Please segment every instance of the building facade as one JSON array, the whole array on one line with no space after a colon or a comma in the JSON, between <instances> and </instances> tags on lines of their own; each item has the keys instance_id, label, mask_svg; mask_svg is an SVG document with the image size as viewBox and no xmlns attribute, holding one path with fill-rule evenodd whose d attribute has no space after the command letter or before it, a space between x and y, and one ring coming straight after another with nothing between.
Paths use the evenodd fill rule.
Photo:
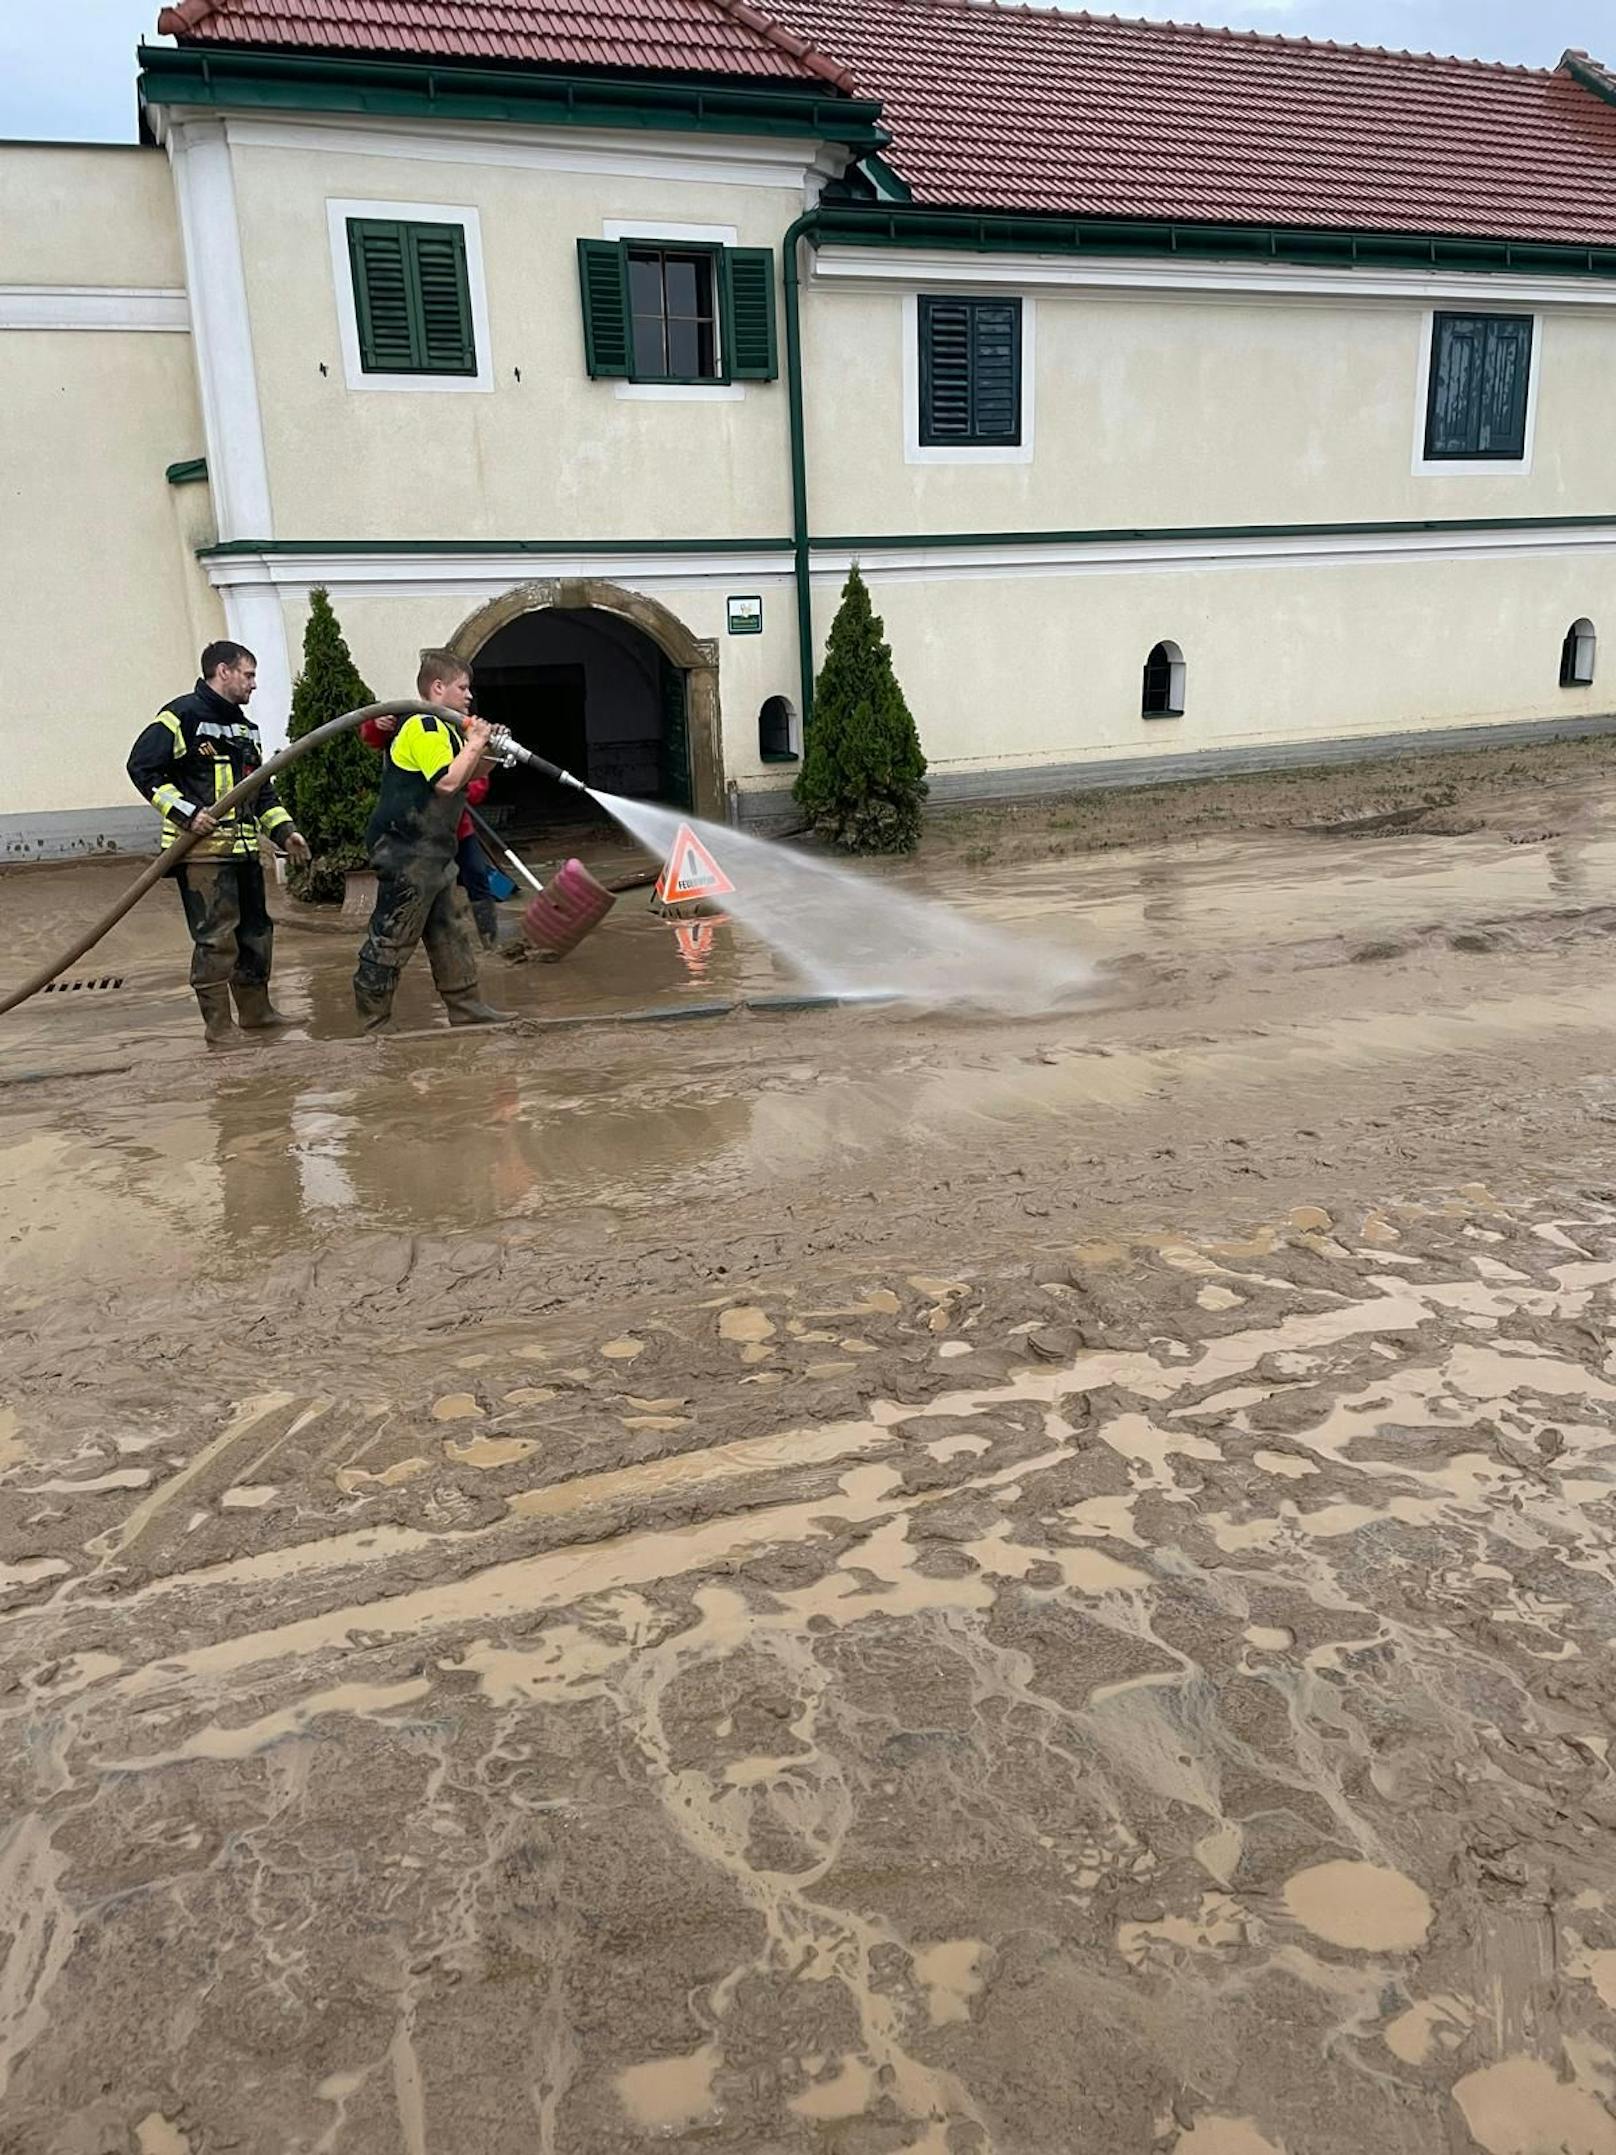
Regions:
<instances>
[{"instance_id":1,"label":"building facade","mask_svg":"<svg viewBox=\"0 0 1616 2155\"><path fill-rule=\"evenodd\" d=\"M475 663L481 708L599 785L765 823L785 806L824 639L850 564L867 575L943 799L1270 762L1430 733L1585 726L1607 711L1598 634L1616 618L1616 86L1579 54L1547 73L938 0L788 0L765 16L735 0L644 0L636 10L384 0L183 0L140 56L141 148L0 147L0 389L8 415L4 583L11 639L50 661L48 715L10 710L0 841L11 860L154 844L154 820L123 778L127 742L217 633L256 651L265 737L282 737L310 590L324 585L376 694L406 693L422 646L450 642Z\"/></svg>"}]
</instances>

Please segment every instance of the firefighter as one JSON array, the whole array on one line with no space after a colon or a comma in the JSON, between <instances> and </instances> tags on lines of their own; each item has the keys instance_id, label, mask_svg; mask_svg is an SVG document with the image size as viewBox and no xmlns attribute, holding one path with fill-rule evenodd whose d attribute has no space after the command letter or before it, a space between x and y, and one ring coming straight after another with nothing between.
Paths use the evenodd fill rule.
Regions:
<instances>
[{"instance_id":1,"label":"firefighter","mask_svg":"<svg viewBox=\"0 0 1616 2155\"><path fill-rule=\"evenodd\" d=\"M274 932L267 905L259 837L267 834L295 863L309 860L309 848L276 798L272 781L220 820L208 806L259 767L263 760L260 736L246 709L256 685L257 665L253 653L235 642L210 643L200 656L201 676L190 693L175 697L140 734L127 761L128 775L137 789L163 813L163 845L172 846L183 830L199 833L199 841L173 871L193 944L190 980L201 1010L207 1043L218 1048L238 1045L230 1001L244 1030L265 1029L291 1023L269 1000Z\"/></svg>"},{"instance_id":2,"label":"firefighter","mask_svg":"<svg viewBox=\"0 0 1616 2155\"><path fill-rule=\"evenodd\" d=\"M478 934L466 893L458 881L457 836L467 788L483 762L492 731L486 722L466 715L461 735L428 711L406 718L384 747L382 785L366 836L379 882L377 900L353 982L357 1011L366 1031L379 1031L389 1024L399 975L418 942L425 944L435 986L454 1027L499 1022L510 1014L489 1008L478 996ZM416 684L422 700L464 715L471 711L469 670L453 652L424 653Z\"/></svg>"},{"instance_id":3,"label":"firefighter","mask_svg":"<svg viewBox=\"0 0 1616 2155\"><path fill-rule=\"evenodd\" d=\"M478 840L469 810L483 805L491 783L487 775L477 775L467 784L464 807L458 824L456 853L458 880L467 896L483 949L497 950L499 941L499 918L490 878L489 865ZM383 717L364 720L358 729L360 738L366 746L383 755L397 730L398 720Z\"/></svg>"}]
</instances>

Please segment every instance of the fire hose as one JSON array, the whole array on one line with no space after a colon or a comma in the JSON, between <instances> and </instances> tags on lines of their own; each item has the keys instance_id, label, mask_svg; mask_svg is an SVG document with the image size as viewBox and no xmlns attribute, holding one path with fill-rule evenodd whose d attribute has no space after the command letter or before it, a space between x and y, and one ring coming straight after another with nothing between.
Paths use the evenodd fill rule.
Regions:
<instances>
[{"instance_id":1,"label":"fire hose","mask_svg":"<svg viewBox=\"0 0 1616 2155\"><path fill-rule=\"evenodd\" d=\"M201 840L199 833L185 830L75 942L0 999L0 1017L36 995L102 940L158 882L173 871ZM207 807L214 819L222 819L302 755L369 719L403 719L425 711L459 729L463 722L459 714L415 699L380 702L340 715L290 743ZM513 760L522 762L563 783L584 791L579 779L508 741L503 745Z\"/></svg>"}]
</instances>

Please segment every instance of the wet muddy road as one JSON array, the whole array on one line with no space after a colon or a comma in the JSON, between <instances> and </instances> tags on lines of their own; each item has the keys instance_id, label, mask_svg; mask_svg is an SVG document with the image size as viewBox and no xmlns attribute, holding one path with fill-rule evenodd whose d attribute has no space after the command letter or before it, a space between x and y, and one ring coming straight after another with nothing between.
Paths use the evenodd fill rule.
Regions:
<instances>
[{"instance_id":1,"label":"wet muddy road","mask_svg":"<svg viewBox=\"0 0 1616 2155\"><path fill-rule=\"evenodd\" d=\"M356 1046L342 1039L346 940L284 934L280 973L304 1036L209 1062L196 1045L160 907L105 956L123 985L30 1006L0 1039L5 1302L0 1451L0 2141L7 2155L584 2155L655 2147L839 2155L1614 2155L1616 2135L1616 1793L1611 1782L1616 1268L1616 795L1592 787L1573 828L1530 801L1466 835L1371 841L1230 837L1090 860L941 861L908 876L1094 961L1087 1001L1031 1018L882 1008ZM694 953L632 902L565 969L500 968L498 994L535 1017L778 993L776 962L719 931ZM80 870L0 883L17 973L108 877Z\"/></svg>"}]
</instances>

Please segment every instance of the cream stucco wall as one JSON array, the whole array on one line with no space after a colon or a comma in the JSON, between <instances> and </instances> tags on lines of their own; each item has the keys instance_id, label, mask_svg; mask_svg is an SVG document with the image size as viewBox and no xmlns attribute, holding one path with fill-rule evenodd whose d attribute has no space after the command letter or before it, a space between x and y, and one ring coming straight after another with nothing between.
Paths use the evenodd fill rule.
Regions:
<instances>
[{"instance_id":1,"label":"cream stucco wall","mask_svg":"<svg viewBox=\"0 0 1616 2155\"><path fill-rule=\"evenodd\" d=\"M0 285L91 286L155 289L183 287L184 267L166 155L156 148L131 146L0 143Z\"/></svg>"},{"instance_id":2,"label":"cream stucco wall","mask_svg":"<svg viewBox=\"0 0 1616 2155\"><path fill-rule=\"evenodd\" d=\"M816 283L804 305L812 522L818 534L1049 531L1597 514L1616 507L1616 432L1601 417L1616 370L1616 307L1546 310L1533 360L1539 378L1535 452L1530 472L1415 475L1415 438L1425 410L1419 352L1429 306L1413 300L1216 299L1027 288L1036 315L1033 456L1028 463L975 462L933 466L905 462L903 291ZM1477 284L1476 307L1531 312ZM909 289L948 293L950 258L938 257L935 280Z\"/></svg>"},{"instance_id":3,"label":"cream stucco wall","mask_svg":"<svg viewBox=\"0 0 1616 2155\"><path fill-rule=\"evenodd\" d=\"M790 528L785 384L742 384L740 397L666 403L621 396L614 381L591 381L585 367L575 243L602 236L605 219L736 227L739 244L775 247L802 204L801 179L775 187L625 177L233 142L232 151L276 533L280 538L603 538L778 537ZM493 380L491 391L349 389L344 375L326 206L331 199L476 208L486 272Z\"/></svg>"},{"instance_id":4,"label":"cream stucco wall","mask_svg":"<svg viewBox=\"0 0 1616 2155\"><path fill-rule=\"evenodd\" d=\"M885 577L874 560L865 568L926 753L937 773L1177 754L1492 722L1578 718L1612 709L1606 655L1596 687L1571 692L1557 686L1562 639L1573 620L1589 616L1616 647L1616 552L1578 558L1374 560L1320 567L1206 569L1078 575L962 576L936 582ZM1158 639L1179 643L1187 665L1187 711L1179 720L1140 716L1142 665ZM835 586L816 588L816 614L823 634L835 610Z\"/></svg>"},{"instance_id":5,"label":"cream stucco wall","mask_svg":"<svg viewBox=\"0 0 1616 2155\"><path fill-rule=\"evenodd\" d=\"M0 410L5 416L5 454L0 460L0 631L8 646L43 653L44 698L15 701L0 717L6 852L31 851L16 824L31 815L111 808L143 824L149 815L129 786L123 765L134 734L166 697L191 684L201 640L223 632L223 612L196 565L193 547L211 537L207 487L170 488L166 466L200 454L203 442L189 335L175 329L0 329ZM183 284L166 160L157 152L0 146L0 294L14 287L170 289ZM93 829L71 843L94 843Z\"/></svg>"}]
</instances>

